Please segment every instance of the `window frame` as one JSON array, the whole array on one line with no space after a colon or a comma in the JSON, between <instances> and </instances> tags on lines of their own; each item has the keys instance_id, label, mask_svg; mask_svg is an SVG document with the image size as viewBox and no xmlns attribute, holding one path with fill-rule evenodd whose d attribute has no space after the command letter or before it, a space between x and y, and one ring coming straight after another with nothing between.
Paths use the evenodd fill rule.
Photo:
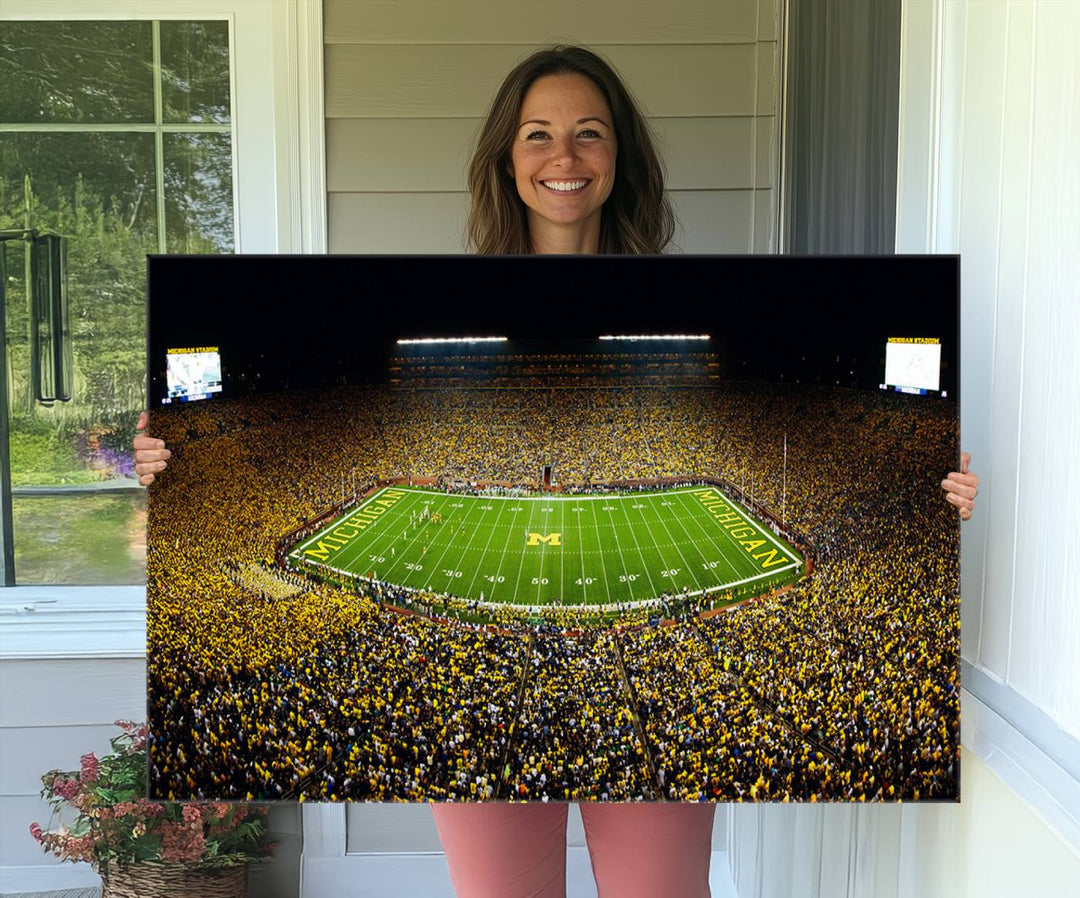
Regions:
<instances>
[{"instance_id":1,"label":"window frame","mask_svg":"<svg viewBox=\"0 0 1080 898\"><path fill-rule=\"evenodd\" d=\"M235 247L237 254L326 253L326 221L322 3L303 0L130 0L6 0L0 10L0 21L121 20L224 20L229 21ZM85 654L85 628L96 630L92 654L107 658L145 655L145 586L85 586L45 585L0 587L0 658L68 657ZM27 627L30 614L37 623Z\"/></svg>"}]
</instances>

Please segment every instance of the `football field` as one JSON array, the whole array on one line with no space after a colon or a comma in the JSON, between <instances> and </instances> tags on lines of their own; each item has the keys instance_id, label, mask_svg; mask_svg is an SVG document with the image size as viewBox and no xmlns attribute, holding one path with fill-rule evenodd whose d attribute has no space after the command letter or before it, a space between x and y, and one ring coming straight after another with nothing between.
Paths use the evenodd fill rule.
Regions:
<instances>
[{"instance_id":1,"label":"football field","mask_svg":"<svg viewBox=\"0 0 1080 898\"><path fill-rule=\"evenodd\" d=\"M311 566L325 574L342 573L468 599L527 606L639 602L687 590L691 595L728 590L746 594L796 580L802 572L803 556L713 486L697 486L626 494L497 496L455 494L429 489L402 486L384 488L364 499L343 517L292 548L288 556L300 566Z\"/></svg>"}]
</instances>

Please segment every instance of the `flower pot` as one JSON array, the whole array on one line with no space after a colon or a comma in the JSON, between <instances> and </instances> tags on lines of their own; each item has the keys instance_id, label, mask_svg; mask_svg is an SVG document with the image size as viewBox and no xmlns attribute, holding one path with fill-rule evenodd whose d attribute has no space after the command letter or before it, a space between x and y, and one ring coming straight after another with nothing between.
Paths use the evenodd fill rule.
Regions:
<instances>
[{"instance_id":1,"label":"flower pot","mask_svg":"<svg viewBox=\"0 0 1080 898\"><path fill-rule=\"evenodd\" d=\"M247 867L243 865L214 869L206 869L178 863L147 863L133 864L125 869L114 867L102 875L102 898L187 898L246 898Z\"/></svg>"}]
</instances>

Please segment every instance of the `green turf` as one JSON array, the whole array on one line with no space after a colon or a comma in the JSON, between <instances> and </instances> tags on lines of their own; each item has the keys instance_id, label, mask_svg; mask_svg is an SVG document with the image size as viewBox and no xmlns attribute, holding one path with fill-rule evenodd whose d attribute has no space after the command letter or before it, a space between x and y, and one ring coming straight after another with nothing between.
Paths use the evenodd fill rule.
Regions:
<instances>
[{"instance_id":1,"label":"green turf","mask_svg":"<svg viewBox=\"0 0 1080 898\"><path fill-rule=\"evenodd\" d=\"M471 496L410 487L390 487L376 492L343 518L294 547L289 558L317 565L324 572L340 571L463 598L531 606L551 605L557 598L565 604L599 604L647 600L688 589L691 594L733 589L748 593L798 578L804 559L785 542L768 531L713 487L691 487L645 493L566 496L555 494L521 497ZM426 507L432 517L418 519Z\"/></svg>"}]
</instances>

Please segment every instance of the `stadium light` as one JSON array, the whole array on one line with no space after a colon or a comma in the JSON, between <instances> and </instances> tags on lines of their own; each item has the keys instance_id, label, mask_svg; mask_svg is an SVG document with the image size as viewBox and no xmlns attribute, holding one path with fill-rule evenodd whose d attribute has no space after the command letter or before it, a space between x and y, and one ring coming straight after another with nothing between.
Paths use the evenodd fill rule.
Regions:
<instances>
[{"instance_id":1,"label":"stadium light","mask_svg":"<svg viewBox=\"0 0 1080 898\"><path fill-rule=\"evenodd\" d=\"M598 338L603 341L709 341L711 335L703 334L693 335L689 334L656 334L652 335L603 335Z\"/></svg>"},{"instance_id":2,"label":"stadium light","mask_svg":"<svg viewBox=\"0 0 1080 898\"><path fill-rule=\"evenodd\" d=\"M504 336L495 336L479 337L461 336L463 337L417 338L400 338L396 341L398 345L425 344L481 343L500 342L507 342L508 338Z\"/></svg>"}]
</instances>

